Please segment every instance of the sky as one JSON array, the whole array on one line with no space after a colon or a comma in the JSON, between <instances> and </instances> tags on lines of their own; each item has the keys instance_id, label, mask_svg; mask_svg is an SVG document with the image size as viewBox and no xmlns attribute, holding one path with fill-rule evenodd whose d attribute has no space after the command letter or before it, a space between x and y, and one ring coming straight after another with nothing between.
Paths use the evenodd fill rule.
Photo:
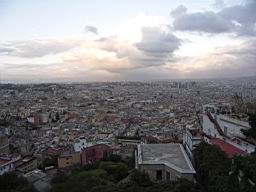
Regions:
<instances>
[{"instance_id":1,"label":"sky","mask_svg":"<svg viewBox=\"0 0 256 192\"><path fill-rule=\"evenodd\" d=\"M23 83L56 82L124 81L136 81L182 79L218 78L226 78L252 76L256 76L256 0L124 0L13 0L0 0L0 82Z\"/></svg>"}]
</instances>

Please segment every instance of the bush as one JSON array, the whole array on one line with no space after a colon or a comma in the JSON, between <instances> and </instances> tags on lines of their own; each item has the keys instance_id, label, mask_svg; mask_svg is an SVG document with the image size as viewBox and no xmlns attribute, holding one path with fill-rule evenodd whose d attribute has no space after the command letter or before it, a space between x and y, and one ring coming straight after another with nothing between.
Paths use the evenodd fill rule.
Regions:
<instances>
[{"instance_id":1,"label":"bush","mask_svg":"<svg viewBox=\"0 0 256 192\"><path fill-rule=\"evenodd\" d=\"M148 174L144 172L138 171L140 170L134 169L136 170L133 170L130 176L131 181L136 184L140 186L141 186L145 187L153 185L152 184L152 183L150 179Z\"/></svg>"},{"instance_id":2,"label":"bush","mask_svg":"<svg viewBox=\"0 0 256 192\"><path fill-rule=\"evenodd\" d=\"M34 192L36 191L32 185L28 183L27 179L23 177L20 176L20 177L14 172L10 172L2 175L0 175L0 191L9 192L13 191L26 192Z\"/></svg>"},{"instance_id":3,"label":"bush","mask_svg":"<svg viewBox=\"0 0 256 192\"><path fill-rule=\"evenodd\" d=\"M97 168L105 170L108 174L109 175L111 176L114 181L119 181L123 179L128 176L128 167L125 163L121 162L102 161Z\"/></svg>"}]
</instances>

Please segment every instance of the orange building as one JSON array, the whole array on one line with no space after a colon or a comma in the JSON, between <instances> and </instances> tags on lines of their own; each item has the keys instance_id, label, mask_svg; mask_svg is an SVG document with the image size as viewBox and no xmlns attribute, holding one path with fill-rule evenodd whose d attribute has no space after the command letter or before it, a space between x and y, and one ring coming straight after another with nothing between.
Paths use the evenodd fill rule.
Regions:
<instances>
[{"instance_id":1,"label":"orange building","mask_svg":"<svg viewBox=\"0 0 256 192\"><path fill-rule=\"evenodd\" d=\"M81 160L80 153L74 153L70 154L64 154L58 157L58 168L64 168L66 167L79 165L81 164Z\"/></svg>"}]
</instances>

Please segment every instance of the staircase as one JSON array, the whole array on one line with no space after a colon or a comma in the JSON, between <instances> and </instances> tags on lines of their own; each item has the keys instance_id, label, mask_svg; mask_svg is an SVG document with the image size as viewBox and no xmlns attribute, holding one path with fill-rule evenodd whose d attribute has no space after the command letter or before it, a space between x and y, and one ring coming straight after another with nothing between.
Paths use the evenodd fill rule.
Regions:
<instances>
[{"instance_id":1,"label":"staircase","mask_svg":"<svg viewBox=\"0 0 256 192\"><path fill-rule=\"evenodd\" d=\"M214 125L215 129L217 129L218 132L221 136L226 137L226 136L220 126L216 119L213 118L211 113L210 112L206 112L206 114L210 120Z\"/></svg>"}]
</instances>

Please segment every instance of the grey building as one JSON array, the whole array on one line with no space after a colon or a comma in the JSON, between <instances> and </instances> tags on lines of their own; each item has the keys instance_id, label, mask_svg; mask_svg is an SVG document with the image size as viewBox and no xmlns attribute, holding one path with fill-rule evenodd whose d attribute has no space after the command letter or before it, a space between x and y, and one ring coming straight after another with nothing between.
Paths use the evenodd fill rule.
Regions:
<instances>
[{"instance_id":1,"label":"grey building","mask_svg":"<svg viewBox=\"0 0 256 192\"><path fill-rule=\"evenodd\" d=\"M175 144L142 144L138 145L135 157L136 164L136 168L149 174L150 178L153 180L164 180L175 181L179 178L184 178L190 180L194 179L193 175L196 173L183 147L181 144Z\"/></svg>"}]
</instances>

